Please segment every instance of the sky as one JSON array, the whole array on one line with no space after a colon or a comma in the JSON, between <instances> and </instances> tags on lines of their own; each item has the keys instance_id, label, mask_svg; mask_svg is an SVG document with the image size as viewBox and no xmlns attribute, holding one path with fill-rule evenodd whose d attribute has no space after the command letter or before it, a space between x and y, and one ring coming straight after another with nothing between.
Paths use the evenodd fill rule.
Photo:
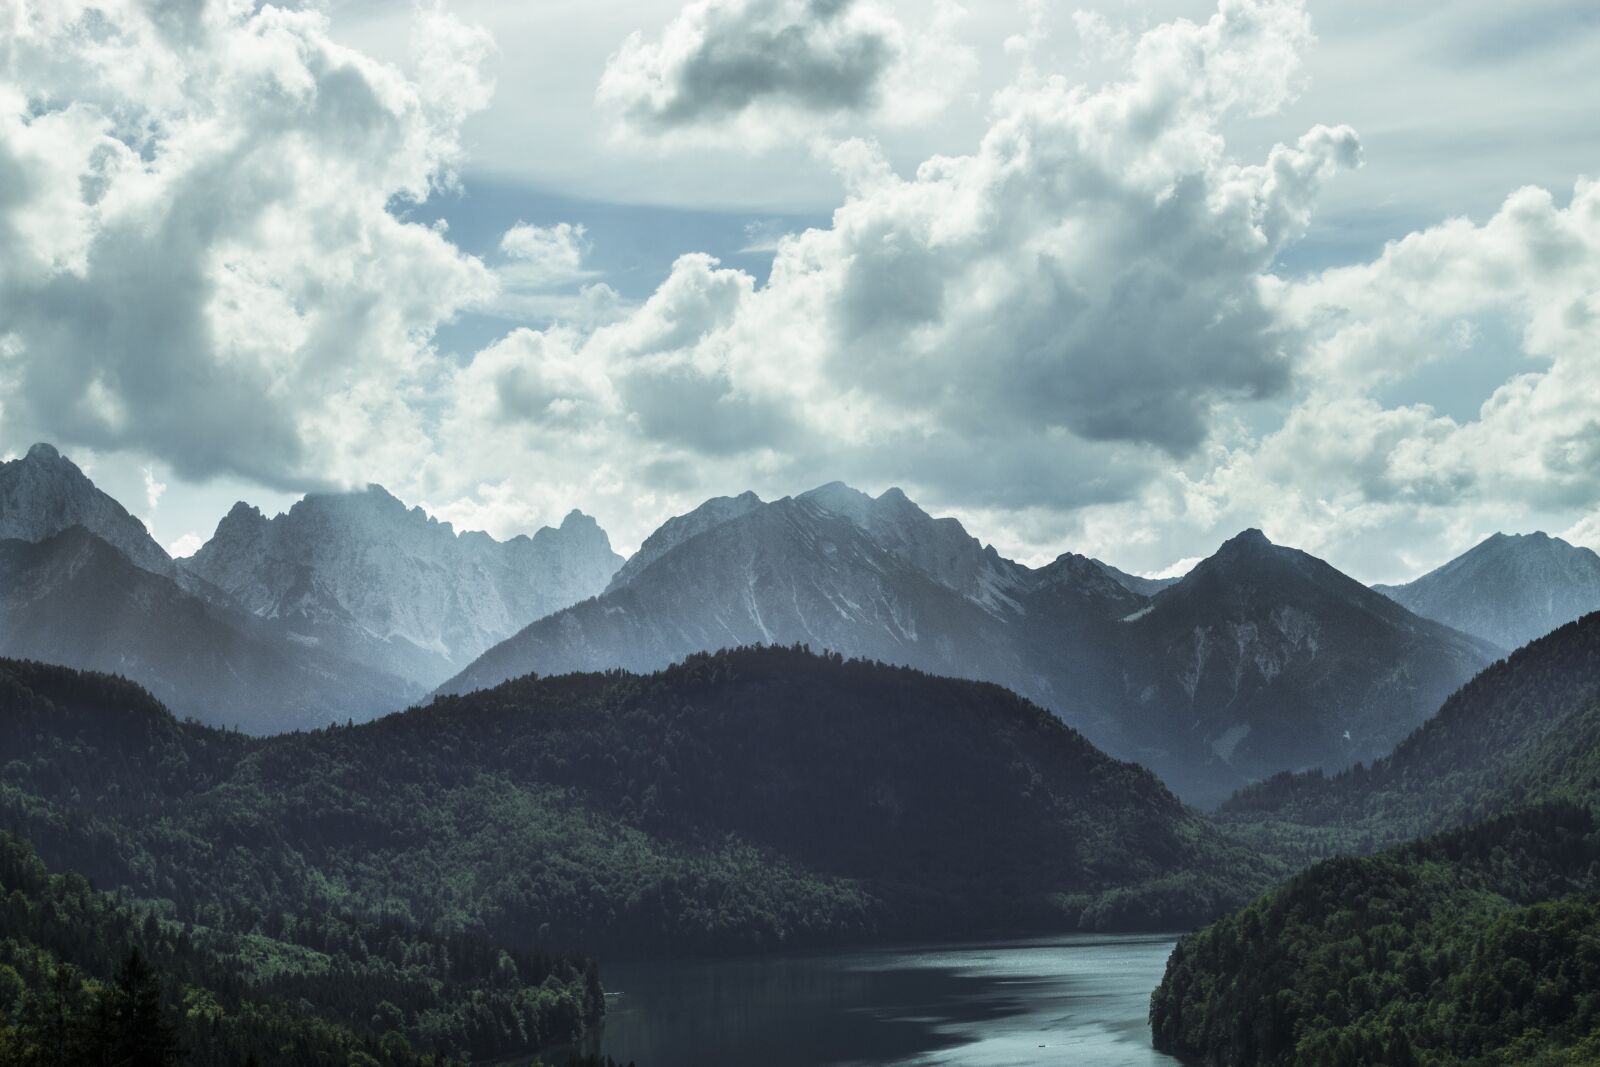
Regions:
<instances>
[{"instance_id":1,"label":"sky","mask_svg":"<svg viewBox=\"0 0 1600 1067\"><path fill-rule=\"evenodd\" d=\"M750 488L770 499L838 479L875 493L894 485L1010 556L1035 564L1077 550L1144 574L1173 572L1249 525L1371 582L1408 580L1495 532L1545 531L1600 548L1600 10L1589 0L1393 4L1354 0L1017 0L962 6L950 0L654 0L254 3L249 0L0 0L0 455L53 441L181 555L199 546L236 499L281 511L301 494L377 483L459 528L527 533L581 507L628 553L666 517Z\"/></svg>"}]
</instances>

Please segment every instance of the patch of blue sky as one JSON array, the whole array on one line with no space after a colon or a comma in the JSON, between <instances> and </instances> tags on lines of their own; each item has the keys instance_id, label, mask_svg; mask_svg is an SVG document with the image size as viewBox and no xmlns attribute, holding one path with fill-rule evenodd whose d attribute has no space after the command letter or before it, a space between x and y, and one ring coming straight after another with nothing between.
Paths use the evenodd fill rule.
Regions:
<instances>
[{"instance_id":1,"label":"patch of blue sky","mask_svg":"<svg viewBox=\"0 0 1600 1067\"><path fill-rule=\"evenodd\" d=\"M826 214L780 214L701 210L589 200L469 174L456 190L439 192L423 204L398 206L396 213L406 219L430 225L441 219L447 224L449 239L465 252L481 257L492 268L506 265L508 258L499 246L504 233L519 222L544 228L568 222L585 230L584 277L550 289L550 297L574 296L583 285L605 283L627 303L641 303L661 284L680 255L695 252L709 253L727 266L747 271L764 283L770 270L776 237L830 222ZM520 325L538 328L551 324L561 301L551 300L548 314L531 307L526 319L500 312L465 313L436 334L438 349L465 358Z\"/></svg>"},{"instance_id":2,"label":"patch of blue sky","mask_svg":"<svg viewBox=\"0 0 1600 1067\"><path fill-rule=\"evenodd\" d=\"M1389 407L1423 404L1461 424L1476 420L1483 405L1499 387L1518 374L1547 369L1549 362L1528 356L1522 347L1520 330L1500 315L1488 314L1457 320L1444 327L1438 336L1436 352L1409 375L1378 390L1374 398Z\"/></svg>"}]
</instances>

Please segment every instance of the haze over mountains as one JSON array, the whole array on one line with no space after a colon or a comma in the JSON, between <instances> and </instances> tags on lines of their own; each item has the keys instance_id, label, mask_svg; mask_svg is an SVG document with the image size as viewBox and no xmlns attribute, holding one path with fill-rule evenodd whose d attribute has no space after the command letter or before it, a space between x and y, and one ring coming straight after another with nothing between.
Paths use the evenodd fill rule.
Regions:
<instances>
[{"instance_id":1,"label":"haze over mountains","mask_svg":"<svg viewBox=\"0 0 1600 1067\"><path fill-rule=\"evenodd\" d=\"M1208 801L1223 799L1214 786L1234 787L1281 769L1320 766L1331 770L1380 756L1434 712L1442 700L1501 653L1495 646L1415 615L1305 552L1272 544L1259 530L1249 530L1234 537L1124 624L1126 717L1140 760L1158 768L1170 767L1173 786ZM1188 786L1175 765L1180 762L1209 772Z\"/></svg>"},{"instance_id":2,"label":"haze over mountains","mask_svg":"<svg viewBox=\"0 0 1600 1067\"><path fill-rule=\"evenodd\" d=\"M1381 760L1339 775L1316 773L1277 776L1231 798L1218 814L1223 821L1241 825L1267 823L1277 837L1310 837L1330 831L1370 848L1461 825L1538 800L1600 798L1600 613L1592 613L1532 642L1479 674L1446 701L1437 713Z\"/></svg>"},{"instance_id":3,"label":"haze over mountains","mask_svg":"<svg viewBox=\"0 0 1600 1067\"><path fill-rule=\"evenodd\" d=\"M538 614L600 591L621 561L593 520L575 511L558 528L500 543L479 532L460 535L375 488L359 493L310 496L271 521L243 504L235 508L193 560L173 561L136 519L48 444L0 467L0 653L125 674L139 681L180 714L260 733L371 717L412 703L473 655Z\"/></svg>"},{"instance_id":4,"label":"haze over mountains","mask_svg":"<svg viewBox=\"0 0 1600 1067\"><path fill-rule=\"evenodd\" d=\"M301 643L283 626L187 591L175 579L143 570L110 544L81 526L72 526L35 544L17 539L0 540L0 647L4 654L134 677L177 710L220 724L248 726L258 731L324 725L336 716L369 718L407 700L411 692L394 678Z\"/></svg>"},{"instance_id":5,"label":"haze over mountains","mask_svg":"<svg viewBox=\"0 0 1600 1067\"><path fill-rule=\"evenodd\" d=\"M408 508L376 484L359 493L308 495L283 514L270 519L241 502L222 520L212 538L182 566L216 586L255 616L283 621L301 636L353 660L430 688L469 663L491 645L536 618L599 592L623 562L593 519L573 510L558 527L500 542L481 532L458 533L416 507Z\"/></svg>"},{"instance_id":6,"label":"haze over mountains","mask_svg":"<svg viewBox=\"0 0 1600 1067\"><path fill-rule=\"evenodd\" d=\"M1600 554L1541 532L1522 535L1497 533L1460 556L1407 584L1375 588L1417 613L1512 650L1591 611L1600 610Z\"/></svg>"}]
</instances>

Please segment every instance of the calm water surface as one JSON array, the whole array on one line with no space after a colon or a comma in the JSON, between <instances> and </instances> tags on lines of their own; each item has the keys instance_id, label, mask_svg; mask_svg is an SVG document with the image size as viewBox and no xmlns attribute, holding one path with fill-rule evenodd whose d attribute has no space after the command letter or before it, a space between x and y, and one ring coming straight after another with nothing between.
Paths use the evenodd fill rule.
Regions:
<instances>
[{"instance_id":1,"label":"calm water surface","mask_svg":"<svg viewBox=\"0 0 1600 1067\"><path fill-rule=\"evenodd\" d=\"M1176 939L1169 937L1076 936L724 961L611 963L603 969L609 997L606 1029L591 1048L643 1067L878 1067L920 1065L971 1067L1047 1064L1123 1067L1178 1064L1150 1048L1147 1007Z\"/></svg>"}]
</instances>

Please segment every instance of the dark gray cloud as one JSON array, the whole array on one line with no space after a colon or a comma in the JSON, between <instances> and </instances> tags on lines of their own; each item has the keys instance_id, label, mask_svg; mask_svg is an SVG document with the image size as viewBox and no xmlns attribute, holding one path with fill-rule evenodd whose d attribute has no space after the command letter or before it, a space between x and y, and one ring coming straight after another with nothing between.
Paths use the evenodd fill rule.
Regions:
<instances>
[{"instance_id":1,"label":"dark gray cloud","mask_svg":"<svg viewBox=\"0 0 1600 1067\"><path fill-rule=\"evenodd\" d=\"M658 132L725 122L761 104L820 114L870 110L879 105L886 78L905 53L898 25L857 0L714 0L687 8L654 42L634 34L609 61L600 89L601 98L619 109L626 122L638 129Z\"/></svg>"}]
</instances>

